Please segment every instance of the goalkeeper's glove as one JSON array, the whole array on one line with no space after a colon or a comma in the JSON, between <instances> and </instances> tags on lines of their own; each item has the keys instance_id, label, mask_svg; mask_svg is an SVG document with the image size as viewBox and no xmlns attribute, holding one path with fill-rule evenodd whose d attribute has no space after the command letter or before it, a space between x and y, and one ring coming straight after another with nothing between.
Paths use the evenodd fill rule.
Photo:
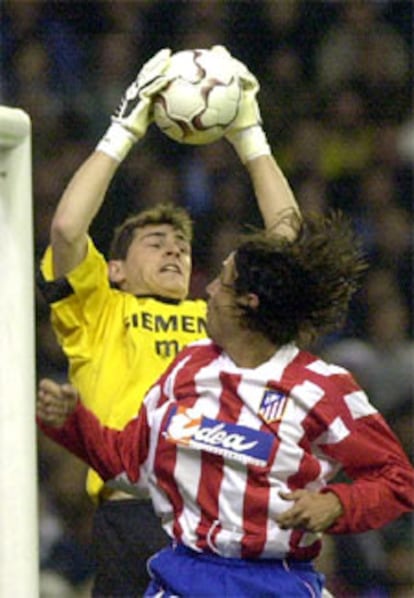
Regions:
<instances>
[{"instance_id":1,"label":"goalkeeper's glove","mask_svg":"<svg viewBox=\"0 0 414 598\"><path fill-rule=\"evenodd\" d=\"M105 153L120 162L124 159L133 145L144 136L149 125L152 121L152 97L166 86L169 80L165 73L170 62L171 49L162 49L144 64L133 83L127 88L119 106L111 118L112 123L98 144L96 149Z\"/></svg>"},{"instance_id":2,"label":"goalkeeper's glove","mask_svg":"<svg viewBox=\"0 0 414 598\"><path fill-rule=\"evenodd\" d=\"M260 87L256 78L247 68L244 64L233 57L233 62L235 71L239 78L241 87L241 97L237 116L225 136L228 141L233 145L240 159L244 164L248 161L263 155L270 155L271 151L265 133L262 128L262 121L259 108L256 97Z\"/></svg>"}]
</instances>

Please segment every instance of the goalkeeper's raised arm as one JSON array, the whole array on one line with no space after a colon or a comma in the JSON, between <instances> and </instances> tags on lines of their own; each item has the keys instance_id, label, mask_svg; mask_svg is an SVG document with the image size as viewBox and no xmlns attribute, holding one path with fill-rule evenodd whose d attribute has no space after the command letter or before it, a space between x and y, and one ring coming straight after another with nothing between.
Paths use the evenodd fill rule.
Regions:
<instances>
[{"instance_id":1,"label":"goalkeeper's raised arm","mask_svg":"<svg viewBox=\"0 0 414 598\"><path fill-rule=\"evenodd\" d=\"M262 123L260 111L256 97L260 88L259 83L256 78L243 63L233 58L235 70L240 78L242 90L242 95L238 114L231 128L226 135L227 140L231 143L250 176L260 211L262 215L266 229L280 233L292 240L296 235L301 218L299 208L290 185L278 165L271 152Z\"/></svg>"},{"instance_id":2,"label":"goalkeeper's raised arm","mask_svg":"<svg viewBox=\"0 0 414 598\"><path fill-rule=\"evenodd\" d=\"M141 68L136 78L123 95L120 105L111 118L111 124L98 144L95 151L91 154L75 173L62 195L53 218L51 228L51 244L53 251L54 278L62 277L73 269L84 259L87 249L87 233L92 221L103 203L107 190L118 167L135 143L143 137L152 119L152 97L168 83L164 73L168 66L171 53L170 49L162 49Z\"/></svg>"}]
</instances>

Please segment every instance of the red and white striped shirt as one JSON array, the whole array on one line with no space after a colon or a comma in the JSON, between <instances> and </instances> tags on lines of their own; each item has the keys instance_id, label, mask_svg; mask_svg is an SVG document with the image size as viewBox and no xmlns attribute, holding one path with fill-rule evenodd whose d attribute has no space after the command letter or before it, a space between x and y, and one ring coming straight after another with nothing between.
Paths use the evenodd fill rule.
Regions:
<instances>
[{"instance_id":1,"label":"red and white striped shirt","mask_svg":"<svg viewBox=\"0 0 414 598\"><path fill-rule=\"evenodd\" d=\"M148 485L156 511L170 536L196 551L207 550L227 557L311 559L318 555L321 535L297 530L281 530L274 518L290 506L279 497L279 492L303 488L318 491L334 491L343 503L344 513L330 529L331 533L360 532L381 526L414 508L414 471L393 433L348 372L342 368L329 364L291 344L281 348L268 361L253 369L240 368L212 341L204 339L185 348L147 395L139 415L120 432L106 428L80 404L62 428L56 430L40 424L44 431L88 463L105 479L132 486ZM353 483L335 483L331 481L342 468Z\"/></svg>"}]
</instances>

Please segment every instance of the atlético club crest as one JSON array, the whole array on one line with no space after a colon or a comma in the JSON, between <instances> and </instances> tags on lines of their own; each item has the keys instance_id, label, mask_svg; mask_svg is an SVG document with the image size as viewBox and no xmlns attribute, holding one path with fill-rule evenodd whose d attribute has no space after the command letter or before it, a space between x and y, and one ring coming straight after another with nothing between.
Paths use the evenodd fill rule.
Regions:
<instances>
[{"instance_id":1,"label":"atl\u00e9tico club crest","mask_svg":"<svg viewBox=\"0 0 414 598\"><path fill-rule=\"evenodd\" d=\"M264 394L259 409L259 414L266 423L273 423L282 419L288 397L280 391L272 389L267 389Z\"/></svg>"}]
</instances>

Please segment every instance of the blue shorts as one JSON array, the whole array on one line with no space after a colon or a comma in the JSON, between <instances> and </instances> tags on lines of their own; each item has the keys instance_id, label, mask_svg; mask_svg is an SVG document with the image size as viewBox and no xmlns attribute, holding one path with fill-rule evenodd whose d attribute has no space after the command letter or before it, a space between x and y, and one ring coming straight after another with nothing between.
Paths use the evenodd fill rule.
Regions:
<instances>
[{"instance_id":1,"label":"blue shorts","mask_svg":"<svg viewBox=\"0 0 414 598\"><path fill-rule=\"evenodd\" d=\"M239 598L288 598L317 598L321 596L324 577L315 571L313 563L287 560L248 560L222 557L212 554L198 553L180 545L161 550L148 560L148 567L152 580L145 593L145 598L165 598L169 597L192 598L216 597Z\"/></svg>"}]
</instances>

